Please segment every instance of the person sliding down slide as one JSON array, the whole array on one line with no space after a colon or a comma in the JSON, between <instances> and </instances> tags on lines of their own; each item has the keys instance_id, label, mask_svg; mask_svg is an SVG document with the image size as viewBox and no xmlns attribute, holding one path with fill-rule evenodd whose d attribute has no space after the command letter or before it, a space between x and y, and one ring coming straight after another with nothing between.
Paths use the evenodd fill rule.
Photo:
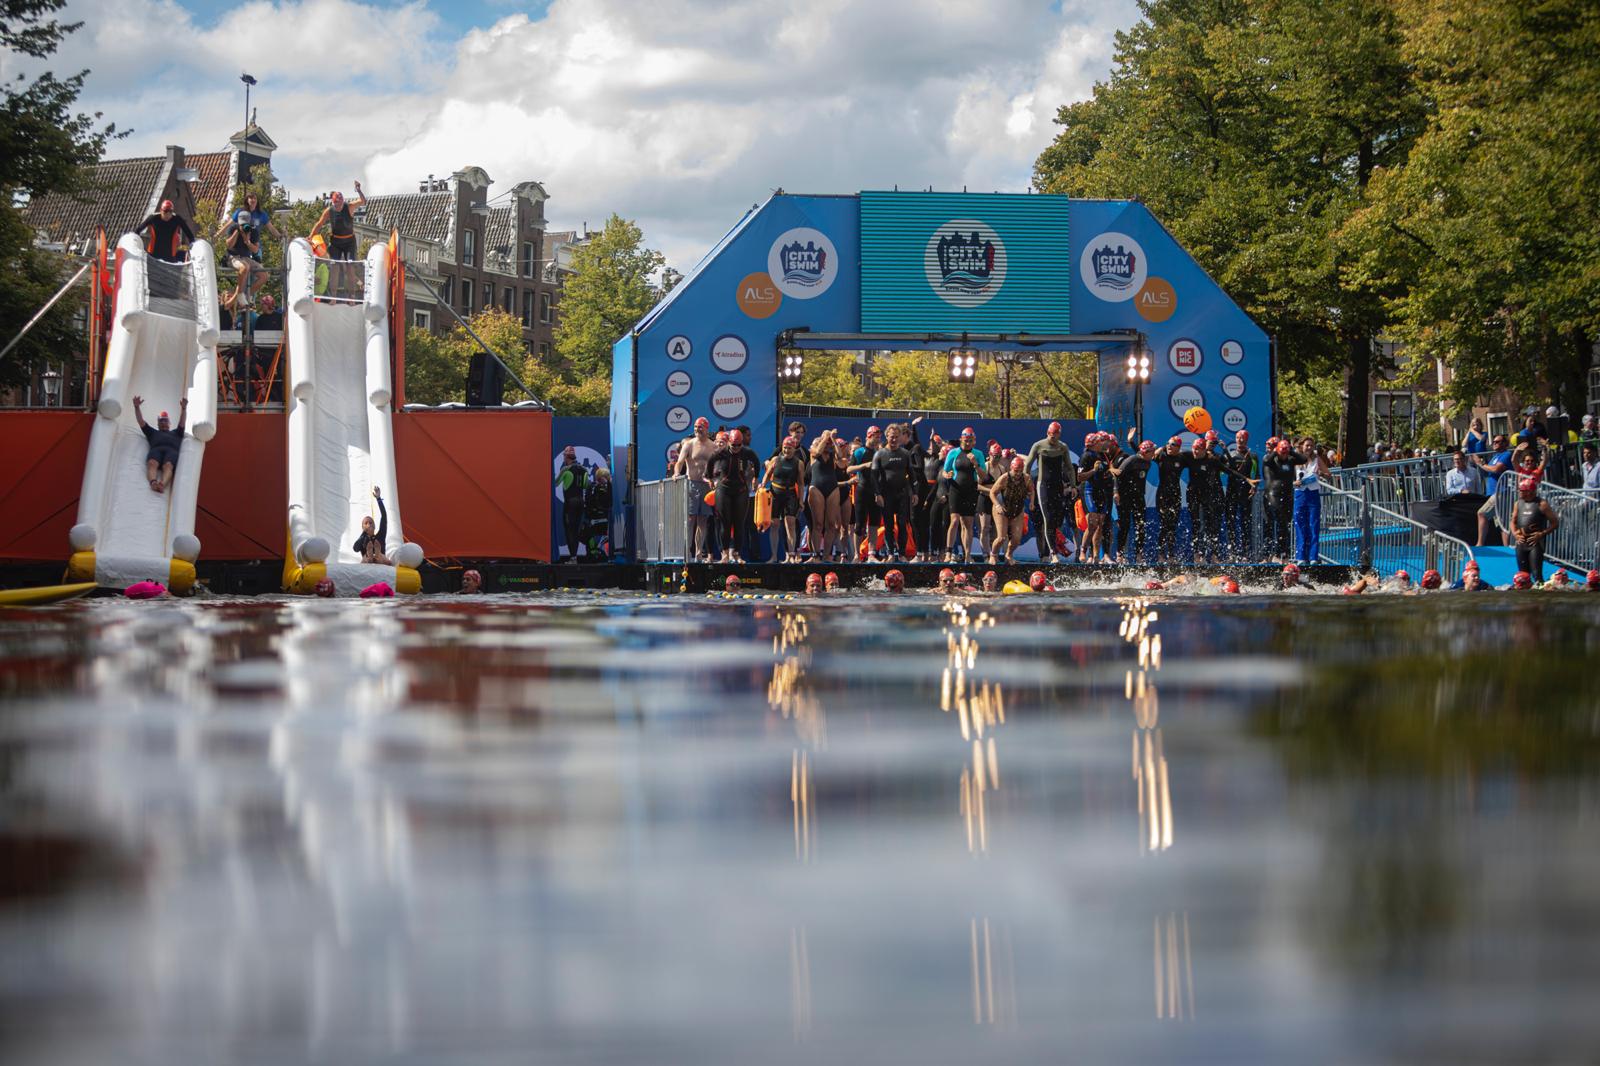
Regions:
<instances>
[{"instance_id":1,"label":"person sliding down slide","mask_svg":"<svg viewBox=\"0 0 1600 1066\"><path fill-rule=\"evenodd\" d=\"M183 440L188 402L187 398L180 399L180 417L176 429L171 428L169 414L163 410L158 417L157 428L149 427L142 414L142 396L133 396L132 401L137 422L149 444L146 467L147 479L153 492L164 493L171 483Z\"/></svg>"},{"instance_id":2,"label":"person sliding down slide","mask_svg":"<svg viewBox=\"0 0 1600 1066\"><path fill-rule=\"evenodd\" d=\"M353 545L353 550L360 556L363 563L375 563L381 565L394 565L385 553L388 521L386 509L378 486L373 486L372 494L377 503L380 514L380 522L375 528L371 516L364 516L361 523L362 532Z\"/></svg>"}]
</instances>

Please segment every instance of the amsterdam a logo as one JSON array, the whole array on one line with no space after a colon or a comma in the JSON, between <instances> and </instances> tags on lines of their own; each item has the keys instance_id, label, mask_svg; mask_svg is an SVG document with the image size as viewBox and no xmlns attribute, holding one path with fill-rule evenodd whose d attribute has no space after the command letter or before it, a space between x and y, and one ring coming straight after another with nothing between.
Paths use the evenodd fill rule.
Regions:
<instances>
[{"instance_id":1,"label":"amsterdam a logo","mask_svg":"<svg viewBox=\"0 0 1600 1066\"><path fill-rule=\"evenodd\" d=\"M822 232L813 228L802 227L786 231L777 238L769 249L768 273L783 296L805 300L821 295L831 286L838 272L837 253L832 241Z\"/></svg>"},{"instance_id":2,"label":"amsterdam a logo","mask_svg":"<svg viewBox=\"0 0 1600 1066\"><path fill-rule=\"evenodd\" d=\"M1131 299L1144 288L1148 273L1148 265L1144 250L1131 236L1117 232L1105 232L1095 237L1085 245L1080 256L1080 277L1090 293L1107 302L1122 302Z\"/></svg>"},{"instance_id":3,"label":"amsterdam a logo","mask_svg":"<svg viewBox=\"0 0 1600 1066\"><path fill-rule=\"evenodd\" d=\"M993 298L1004 285L1007 271L1007 258L1004 243L996 232L984 222L973 219L956 219L944 223L931 235L925 249L924 266L929 285L940 298L953 306L965 308L980 306Z\"/></svg>"}]
</instances>

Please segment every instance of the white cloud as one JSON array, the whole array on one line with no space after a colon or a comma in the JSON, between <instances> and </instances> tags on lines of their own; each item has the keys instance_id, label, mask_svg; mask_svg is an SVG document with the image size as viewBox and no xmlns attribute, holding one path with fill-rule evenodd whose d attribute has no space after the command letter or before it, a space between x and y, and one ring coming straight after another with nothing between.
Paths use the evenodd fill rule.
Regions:
<instances>
[{"instance_id":1,"label":"white cloud","mask_svg":"<svg viewBox=\"0 0 1600 1066\"><path fill-rule=\"evenodd\" d=\"M450 40L434 8L420 2L382 8L343 0L252 0L203 26L170 0L73 0L68 15L88 22L54 67L94 69L85 103L138 130L118 153L157 152L168 142L200 150L217 148L242 120L241 69L257 76L260 121L280 145L275 169L297 195L348 183L360 173L369 192L414 190L417 179L478 164L505 190L520 180L540 179L551 194L550 217L562 223L599 225L612 211L634 219L679 268L688 266L744 212L780 185L794 192L843 192L892 186L1021 190L1034 160L1053 135L1055 108L1085 95L1109 71L1114 31L1138 17L1133 0L1097 5L1021 0L845 0L713 2L702 0L556 0L542 18L517 14ZM152 73L151 56L171 57Z\"/></svg>"}]
</instances>

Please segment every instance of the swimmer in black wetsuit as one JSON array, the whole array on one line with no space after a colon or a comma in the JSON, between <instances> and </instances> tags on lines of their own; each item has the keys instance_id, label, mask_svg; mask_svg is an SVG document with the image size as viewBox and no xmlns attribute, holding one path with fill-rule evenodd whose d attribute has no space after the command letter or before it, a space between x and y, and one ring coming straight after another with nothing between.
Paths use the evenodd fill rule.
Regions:
<instances>
[{"instance_id":1,"label":"swimmer in black wetsuit","mask_svg":"<svg viewBox=\"0 0 1600 1066\"><path fill-rule=\"evenodd\" d=\"M1291 553L1293 491L1297 465L1305 463L1305 458L1292 449L1289 440L1273 438L1260 461L1260 474L1265 486L1264 513L1263 552L1276 562L1287 562Z\"/></svg>"},{"instance_id":2,"label":"swimmer in black wetsuit","mask_svg":"<svg viewBox=\"0 0 1600 1066\"><path fill-rule=\"evenodd\" d=\"M738 429L728 430L726 444L714 453L707 466L707 478L714 494L717 529L722 548L721 561L725 563L743 562L738 546L748 504L748 494L753 474L745 457L742 435Z\"/></svg>"},{"instance_id":3,"label":"swimmer in black wetsuit","mask_svg":"<svg viewBox=\"0 0 1600 1066\"><path fill-rule=\"evenodd\" d=\"M1515 505L1513 528L1514 548L1518 570L1531 574L1533 582L1542 582L1544 578L1545 539L1560 525L1560 518L1547 501L1539 498L1539 480L1526 476L1518 482L1519 497Z\"/></svg>"},{"instance_id":4,"label":"swimmer in black wetsuit","mask_svg":"<svg viewBox=\"0 0 1600 1066\"><path fill-rule=\"evenodd\" d=\"M868 428L864 445L854 450L848 471L855 477L853 506L855 517L855 531L858 539L866 538L869 558L877 561L878 557L875 543L876 531L881 522L881 512L877 500L878 494L872 469L872 462L883 441L882 432L876 425Z\"/></svg>"},{"instance_id":5,"label":"swimmer in black wetsuit","mask_svg":"<svg viewBox=\"0 0 1600 1066\"><path fill-rule=\"evenodd\" d=\"M840 507L839 470L836 458L837 443L831 431L824 431L811 448L809 489L807 497L811 520L813 558L832 559L839 546L837 537Z\"/></svg>"},{"instance_id":6,"label":"swimmer in black wetsuit","mask_svg":"<svg viewBox=\"0 0 1600 1066\"><path fill-rule=\"evenodd\" d=\"M361 562L383 565L393 565L386 553L387 515L379 487L373 486L372 493L380 512L380 521L375 528L373 520L369 515L362 518L362 532L353 545L353 549L361 558Z\"/></svg>"},{"instance_id":7,"label":"swimmer in black wetsuit","mask_svg":"<svg viewBox=\"0 0 1600 1066\"><path fill-rule=\"evenodd\" d=\"M146 252L154 258L167 262L178 263L186 258L184 251L186 245L196 239L193 230L183 218L175 213L173 202L169 199L163 199L157 213L147 217L132 232L146 235Z\"/></svg>"},{"instance_id":8,"label":"swimmer in black wetsuit","mask_svg":"<svg viewBox=\"0 0 1600 1066\"><path fill-rule=\"evenodd\" d=\"M1162 451L1153 456L1151 461L1157 472L1157 484L1156 503L1159 527L1156 562L1171 563L1180 561L1177 552L1177 532L1182 502L1183 486L1182 478L1186 463L1181 448L1181 438L1173 436Z\"/></svg>"},{"instance_id":9,"label":"swimmer in black wetsuit","mask_svg":"<svg viewBox=\"0 0 1600 1066\"><path fill-rule=\"evenodd\" d=\"M1107 528L1113 510L1114 478L1105 450L1109 435L1097 431L1087 435L1079 472L1086 523L1082 547L1078 556L1081 562L1100 563L1110 546Z\"/></svg>"},{"instance_id":10,"label":"swimmer in black wetsuit","mask_svg":"<svg viewBox=\"0 0 1600 1066\"><path fill-rule=\"evenodd\" d=\"M1145 552L1146 528L1146 492L1147 478L1156 450L1154 443L1147 440L1139 444L1137 453L1124 456L1113 469L1116 485L1118 519L1117 540L1118 553L1125 563L1138 563ZM1131 446L1134 434L1130 430L1129 441Z\"/></svg>"},{"instance_id":11,"label":"swimmer in black wetsuit","mask_svg":"<svg viewBox=\"0 0 1600 1066\"><path fill-rule=\"evenodd\" d=\"M353 210L363 207L366 203L360 182L356 180L353 184L358 198L353 202L347 202L341 191L335 190L330 193L329 202L311 230L310 236L314 236L325 224L331 229L328 244L329 258L335 260L355 260L357 253L357 242L353 226Z\"/></svg>"},{"instance_id":12,"label":"swimmer in black wetsuit","mask_svg":"<svg viewBox=\"0 0 1600 1066\"><path fill-rule=\"evenodd\" d=\"M148 484L153 492L163 493L171 484L183 439L186 419L187 398L180 399L180 419L175 429L170 426L170 419L166 412L160 412L156 429L145 423L141 408L142 396L133 396L132 401L136 420L149 444L146 467Z\"/></svg>"},{"instance_id":13,"label":"swimmer in black wetsuit","mask_svg":"<svg viewBox=\"0 0 1600 1066\"><path fill-rule=\"evenodd\" d=\"M1059 564L1060 558L1055 541L1057 531L1061 529L1076 489L1076 472L1073 466L1069 449L1060 439L1061 425L1057 420L1048 425L1046 437L1032 446L1025 460L1025 471L1034 477L1039 508L1042 520L1037 531L1040 559Z\"/></svg>"},{"instance_id":14,"label":"swimmer in black wetsuit","mask_svg":"<svg viewBox=\"0 0 1600 1066\"><path fill-rule=\"evenodd\" d=\"M1225 460L1212 452L1209 440L1201 438L1194 441L1187 465L1189 472L1189 505L1192 549L1195 562L1217 563L1222 522L1223 492L1222 476Z\"/></svg>"},{"instance_id":15,"label":"swimmer in black wetsuit","mask_svg":"<svg viewBox=\"0 0 1600 1066\"><path fill-rule=\"evenodd\" d=\"M977 512L979 491L979 471L984 459L974 448L975 432L969 427L962 430L959 448L951 451L946 459L943 476L950 482L950 504L951 516L949 530L952 536L959 534L962 560L970 561L973 532L973 519ZM953 548L946 561L955 561Z\"/></svg>"},{"instance_id":16,"label":"swimmer in black wetsuit","mask_svg":"<svg viewBox=\"0 0 1600 1066\"><path fill-rule=\"evenodd\" d=\"M886 536L887 548L894 562L904 561L910 530L912 455L900 444L900 426L891 424L888 428L886 447L878 451L873 459L872 471L878 494L876 500L882 513Z\"/></svg>"}]
</instances>

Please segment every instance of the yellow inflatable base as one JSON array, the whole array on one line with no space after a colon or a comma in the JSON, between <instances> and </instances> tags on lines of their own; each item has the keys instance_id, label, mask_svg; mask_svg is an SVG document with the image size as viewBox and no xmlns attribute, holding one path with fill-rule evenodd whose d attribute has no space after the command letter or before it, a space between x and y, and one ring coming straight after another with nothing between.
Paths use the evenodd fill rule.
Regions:
<instances>
[{"instance_id":1,"label":"yellow inflatable base","mask_svg":"<svg viewBox=\"0 0 1600 1066\"><path fill-rule=\"evenodd\" d=\"M286 563L284 572L283 587L286 592L305 595L314 594L317 583L326 578L326 565L319 562L299 567ZM419 570L407 567L396 567L395 592L400 595L419 594L421 585Z\"/></svg>"},{"instance_id":2,"label":"yellow inflatable base","mask_svg":"<svg viewBox=\"0 0 1600 1066\"><path fill-rule=\"evenodd\" d=\"M1005 583L1002 590L1005 595L1028 594L1032 592L1032 589L1028 582L1012 579Z\"/></svg>"},{"instance_id":3,"label":"yellow inflatable base","mask_svg":"<svg viewBox=\"0 0 1600 1066\"><path fill-rule=\"evenodd\" d=\"M79 583L16 589L0 590L0 606L30 606L51 604L73 599L89 594L98 586L91 581Z\"/></svg>"},{"instance_id":4,"label":"yellow inflatable base","mask_svg":"<svg viewBox=\"0 0 1600 1066\"><path fill-rule=\"evenodd\" d=\"M168 561L168 579L166 583L168 591L176 595L188 595L192 590L196 580L195 564L181 559L173 558ZM96 557L93 551L73 553L69 558L67 566L67 579L78 582L96 582Z\"/></svg>"}]
</instances>

